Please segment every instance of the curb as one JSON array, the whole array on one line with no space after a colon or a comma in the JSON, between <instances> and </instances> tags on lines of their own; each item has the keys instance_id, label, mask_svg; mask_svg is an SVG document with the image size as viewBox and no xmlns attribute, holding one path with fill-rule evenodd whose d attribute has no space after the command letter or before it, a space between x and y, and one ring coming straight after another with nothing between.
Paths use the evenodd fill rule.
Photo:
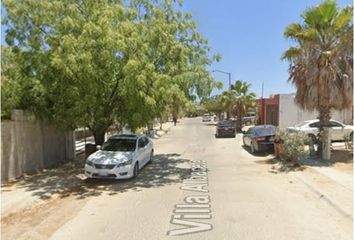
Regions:
<instances>
[{"instance_id":1,"label":"curb","mask_svg":"<svg viewBox=\"0 0 354 240\"><path fill-rule=\"evenodd\" d=\"M173 124L172 124L168 127L166 128L168 129L161 129L163 130L158 129L154 129L154 136L149 138L152 138L150 139L157 140L159 139L168 133L173 126ZM157 132L160 131L163 133L160 135L158 135Z\"/></svg>"}]
</instances>

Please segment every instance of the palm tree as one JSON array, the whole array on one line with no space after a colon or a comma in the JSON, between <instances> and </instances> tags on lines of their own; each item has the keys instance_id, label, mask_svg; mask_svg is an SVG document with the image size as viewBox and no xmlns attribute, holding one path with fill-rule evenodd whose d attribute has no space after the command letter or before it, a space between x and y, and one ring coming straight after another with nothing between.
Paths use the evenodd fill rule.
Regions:
<instances>
[{"instance_id":1,"label":"palm tree","mask_svg":"<svg viewBox=\"0 0 354 240\"><path fill-rule=\"evenodd\" d=\"M328 128L330 123L331 111L336 110L341 110L352 107L353 101L352 91L353 89L353 77L352 73L353 55L353 40L352 7L350 6L340 9L335 1L329 0L308 9L302 15L303 23L295 23L288 25L283 36L292 40L298 45L291 47L283 54L282 59L289 60L289 82L293 83L297 89L295 100L298 105L304 109L312 111L316 109L319 113L322 148L322 158L326 160L330 159L329 133Z\"/></svg>"},{"instance_id":2,"label":"palm tree","mask_svg":"<svg viewBox=\"0 0 354 240\"><path fill-rule=\"evenodd\" d=\"M233 102L232 111L237 117L237 118L241 125L242 125L242 120L243 118L250 109L255 107L256 101L256 97L255 93L251 92L250 94L249 89L251 85L250 83L244 82L240 80L236 80L235 86L234 84L231 89L234 93L234 98Z\"/></svg>"},{"instance_id":3,"label":"palm tree","mask_svg":"<svg viewBox=\"0 0 354 240\"><path fill-rule=\"evenodd\" d=\"M234 94L231 89L228 90L223 92L221 96L221 102L220 100L221 106L221 107L227 114L227 119L229 119L231 114L230 113L231 110L233 105L234 95Z\"/></svg>"},{"instance_id":4,"label":"palm tree","mask_svg":"<svg viewBox=\"0 0 354 240\"><path fill-rule=\"evenodd\" d=\"M250 84L241 80L237 80L235 84L231 86L230 90L224 92L223 96L223 100L224 106L227 110L229 112L231 112L235 114L240 124L241 127L242 124L242 120L245 115L249 110L255 106L256 100L256 96L255 94L251 92L250 94L249 90Z\"/></svg>"}]
</instances>

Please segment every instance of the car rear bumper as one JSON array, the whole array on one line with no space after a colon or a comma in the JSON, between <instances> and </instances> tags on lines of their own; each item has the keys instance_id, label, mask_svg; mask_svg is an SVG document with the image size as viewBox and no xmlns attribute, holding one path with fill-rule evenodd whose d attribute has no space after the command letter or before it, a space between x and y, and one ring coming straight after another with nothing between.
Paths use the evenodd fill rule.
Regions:
<instances>
[{"instance_id":1,"label":"car rear bumper","mask_svg":"<svg viewBox=\"0 0 354 240\"><path fill-rule=\"evenodd\" d=\"M265 151L274 150L274 143L266 142L257 142L256 146L256 150L259 151Z\"/></svg>"},{"instance_id":2,"label":"car rear bumper","mask_svg":"<svg viewBox=\"0 0 354 240\"><path fill-rule=\"evenodd\" d=\"M221 137L225 136L226 137L233 137L237 134L236 133L235 131L217 131L216 136Z\"/></svg>"},{"instance_id":3,"label":"car rear bumper","mask_svg":"<svg viewBox=\"0 0 354 240\"><path fill-rule=\"evenodd\" d=\"M86 177L91 178L110 179L128 179L133 177L133 165L126 166L117 168L118 167L116 167L112 169L98 169L89 165L85 164L85 166L84 173Z\"/></svg>"}]
</instances>

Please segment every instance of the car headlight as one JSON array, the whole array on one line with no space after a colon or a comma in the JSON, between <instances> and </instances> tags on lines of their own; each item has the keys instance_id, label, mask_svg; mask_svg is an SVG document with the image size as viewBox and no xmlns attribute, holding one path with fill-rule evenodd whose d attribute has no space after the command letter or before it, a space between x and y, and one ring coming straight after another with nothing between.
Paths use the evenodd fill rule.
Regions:
<instances>
[{"instance_id":1,"label":"car headlight","mask_svg":"<svg viewBox=\"0 0 354 240\"><path fill-rule=\"evenodd\" d=\"M133 161L131 158L130 160L122 162L123 163L118 164L118 167L129 165L131 165Z\"/></svg>"},{"instance_id":2,"label":"car headlight","mask_svg":"<svg viewBox=\"0 0 354 240\"><path fill-rule=\"evenodd\" d=\"M92 162L88 160L86 160L86 164L90 166L94 166L93 162Z\"/></svg>"}]
</instances>

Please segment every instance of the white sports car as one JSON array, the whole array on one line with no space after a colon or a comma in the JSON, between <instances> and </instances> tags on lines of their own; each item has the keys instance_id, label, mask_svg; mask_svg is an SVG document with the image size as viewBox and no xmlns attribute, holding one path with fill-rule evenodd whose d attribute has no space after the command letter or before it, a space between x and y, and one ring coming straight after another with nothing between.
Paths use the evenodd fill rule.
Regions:
<instances>
[{"instance_id":1,"label":"white sports car","mask_svg":"<svg viewBox=\"0 0 354 240\"><path fill-rule=\"evenodd\" d=\"M124 179L136 177L143 166L152 161L154 151L152 142L147 136L131 134L123 134L110 137L102 146L101 149L98 145L99 150L89 156L86 161L85 168L85 175L90 178L101 178Z\"/></svg>"},{"instance_id":2,"label":"white sports car","mask_svg":"<svg viewBox=\"0 0 354 240\"><path fill-rule=\"evenodd\" d=\"M346 125L338 121L334 120L330 120L331 128L331 140L337 141L340 140L344 140L346 135L350 135L351 138L353 138L353 134L354 126L350 125ZM314 140L314 143L316 141L318 133L319 133L319 120L317 119L315 120L311 120L305 121L292 127L288 127L287 129L291 131L300 131L305 133Z\"/></svg>"}]
</instances>

